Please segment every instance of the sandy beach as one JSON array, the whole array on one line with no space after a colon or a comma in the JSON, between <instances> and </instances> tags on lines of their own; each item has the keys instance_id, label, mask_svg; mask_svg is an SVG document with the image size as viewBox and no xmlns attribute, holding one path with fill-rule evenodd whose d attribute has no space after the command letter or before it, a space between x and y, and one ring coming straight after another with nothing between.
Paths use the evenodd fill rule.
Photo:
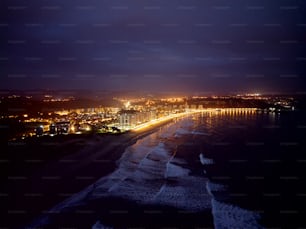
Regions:
<instances>
[{"instance_id":1,"label":"sandy beach","mask_svg":"<svg viewBox=\"0 0 306 229\"><path fill-rule=\"evenodd\" d=\"M18 228L26 225L42 213L47 211L58 203L70 197L74 194L93 183L98 179L112 172L116 167L116 161L122 154L126 148L145 136L157 130L161 126L172 121L167 121L149 127L141 131L133 132L129 132L117 135L96 135L83 137L77 135L70 145L64 142L60 145L56 146L55 150L72 145L77 149L75 152L69 153L62 157L58 157L47 162L44 162L42 166L26 166L29 164L36 164L43 161L37 158L41 159L44 152L35 152L30 155L37 155L36 159L23 160L23 164L19 160L18 165L22 164L22 169L19 173L17 167L10 168L7 180L4 184L5 190L9 195L2 195L7 205L7 216L6 220L1 222L2 227ZM49 143L44 146L48 147ZM13 170L13 174L9 173Z\"/></svg>"},{"instance_id":2,"label":"sandy beach","mask_svg":"<svg viewBox=\"0 0 306 229\"><path fill-rule=\"evenodd\" d=\"M79 192L54 206L47 212L34 220L29 226L36 228L56 228L60 227L71 228L132 228L136 227L147 228L161 228L165 227L186 228L213 228L211 209L211 199L206 190L206 184L207 180L202 174L195 171L198 158L197 149L192 145L184 145L186 135L202 134L191 131L193 124L190 118L185 118L177 122L169 123L150 135L140 139L136 143L125 149L121 156L116 162L116 168L109 174L102 177ZM193 159L190 165L183 159Z\"/></svg>"}]
</instances>

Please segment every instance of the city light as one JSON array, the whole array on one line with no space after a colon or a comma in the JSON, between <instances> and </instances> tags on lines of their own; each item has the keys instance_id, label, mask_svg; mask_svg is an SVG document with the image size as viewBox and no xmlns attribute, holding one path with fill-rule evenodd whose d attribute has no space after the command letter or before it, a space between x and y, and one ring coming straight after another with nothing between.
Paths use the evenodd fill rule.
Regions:
<instances>
[{"instance_id":1,"label":"city light","mask_svg":"<svg viewBox=\"0 0 306 229\"><path fill-rule=\"evenodd\" d=\"M295 111L295 101L292 97L278 96L265 96L258 93L247 93L243 94L220 96L203 96L181 97L153 98L154 97L126 98L112 98L117 101L122 105L111 107L101 106L82 108L82 107L70 109L64 105L61 109L48 109L34 113L29 111L19 115L14 113L2 117L2 118L17 119L25 126L24 132L20 133L23 139L26 137L46 135L50 136L72 134L85 134L92 133L107 134L122 133L128 131L142 131L173 119L182 117L199 112L207 113L210 115L230 115L232 116L244 114L250 115L255 113L268 112L274 113L282 111ZM52 104L53 95L45 95L42 100L49 99ZM17 99L22 97L18 95L8 96L8 99ZM11 139L15 139L14 135Z\"/></svg>"},{"instance_id":2,"label":"city light","mask_svg":"<svg viewBox=\"0 0 306 229\"><path fill-rule=\"evenodd\" d=\"M163 117L157 119L151 120L150 121L136 126L130 129L133 131L139 131L149 127L151 127L155 125L159 124L163 122L169 121L175 118L177 118L184 117L184 116L196 113L201 112L200 110L196 111L189 111L177 114L173 114Z\"/></svg>"}]
</instances>

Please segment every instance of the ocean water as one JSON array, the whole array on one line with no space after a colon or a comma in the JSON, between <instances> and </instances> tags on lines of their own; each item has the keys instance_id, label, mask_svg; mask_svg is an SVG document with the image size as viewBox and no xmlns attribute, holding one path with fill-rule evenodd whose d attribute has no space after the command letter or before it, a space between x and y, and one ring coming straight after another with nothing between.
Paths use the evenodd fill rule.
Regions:
<instances>
[{"instance_id":1,"label":"ocean water","mask_svg":"<svg viewBox=\"0 0 306 229\"><path fill-rule=\"evenodd\" d=\"M306 181L305 176L306 160L306 124L304 112L285 112L277 114L273 113L265 114L227 114L211 115L209 119L204 115L196 119L197 125L197 131L204 131L212 134L208 137L202 138L202 153L200 158L203 165L205 174L208 178L207 188L213 197L212 204L212 210L214 217L215 228L240 228L239 223L249 225L244 228L302 228L306 226L305 215L305 193Z\"/></svg>"},{"instance_id":2,"label":"ocean water","mask_svg":"<svg viewBox=\"0 0 306 229\"><path fill-rule=\"evenodd\" d=\"M208 113L201 113L178 119L162 127L154 133L139 140L134 144L128 147L117 162L117 169L107 176L103 177L86 189L54 207L51 212L61 213L55 216L47 215L36 220L31 226L60 225L65 221L67 226L76 221L87 227L96 228L122 228L134 226L146 226L162 227L169 226L195 228L193 227L222 228L258 228L281 227L297 228L306 226L303 221L306 193L304 188L305 184L305 153L306 123L304 114L300 112L294 112L275 114L232 112L227 113L215 111ZM73 218L69 213L78 211L85 212L85 208L93 211L90 217Z\"/></svg>"}]
</instances>

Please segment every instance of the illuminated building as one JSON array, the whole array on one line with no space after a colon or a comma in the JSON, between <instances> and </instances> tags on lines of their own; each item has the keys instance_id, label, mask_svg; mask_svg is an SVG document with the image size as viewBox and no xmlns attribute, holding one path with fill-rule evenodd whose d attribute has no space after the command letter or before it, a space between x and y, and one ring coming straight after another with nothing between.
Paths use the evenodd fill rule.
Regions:
<instances>
[{"instance_id":1,"label":"illuminated building","mask_svg":"<svg viewBox=\"0 0 306 229\"><path fill-rule=\"evenodd\" d=\"M137 117L139 112L134 110L123 110L118 113L120 114L119 121L120 127L123 129L129 129L135 126L136 126L138 117Z\"/></svg>"},{"instance_id":2,"label":"illuminated building","mask_svg":"<svg viewBox=\"0 0 306 229\"><path fill-rule=\"evenodd\" d=\"M64 121L62 122L58 122L54 124L54 123L49 126L49 130L50 134L54 135L55 134L67 134L70 126L70 122L66 122Z\"/></svg>"}]
</instances>

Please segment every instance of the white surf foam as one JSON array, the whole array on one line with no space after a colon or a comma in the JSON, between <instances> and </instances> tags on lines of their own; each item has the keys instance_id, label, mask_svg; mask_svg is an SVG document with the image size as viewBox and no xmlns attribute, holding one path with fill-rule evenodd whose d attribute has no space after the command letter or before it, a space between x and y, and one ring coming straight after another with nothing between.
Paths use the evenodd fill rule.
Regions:
<instances>
[{"instance_id":1,"label":"white surf foam","mask_svg":"<svg viewBox=\"0 0 306 229\"><path fill-rule=\"evenodd\" d=\"M210 134L204 132L196 131L195 131L190 132L194 135L198 135L209 136Z\"/></svg>"},{"instance_id":2,"label":"white surf foam","mask_svg":"<svg viewBox=\"0 0 306 229\"><path fill-rule=\"evenodd\" d=\"M187 175L191 172L187 169L185 169L177 165L171 163L167 163L167 168L165 174L165 178L176 178L185 176L189 176Z\"/></svg>"},{"instance_id":3,"label":"white surf foam","mask_svg":"<svg viewBox=\"0 0 306 229\"><path fill-rule=\"evenodd\" d=\"M220 202L214 199L212 199L212 210L214 221L214 225L216 229L232 229L230 228L256 229L263 228L258 222L259 218L260 218L259 214L256 213L248 210L243 209L237 206Z\"/></svg>"},{"instance_id":4,"label":"white surf foam","mask_svg":"<svg viewBox=\"0 0 306 229\"><path fill-rule=\"evenodd\" d=\"M214 198L214 192L226 192L227 188L225 185L220 184L208 181L207 180L206 187L208 192L213 198L211 199L212 213L214 221L214 225L216 229L229 229L233 228L244 229L258 229L263 228L259 223L260 216L258 213L248 210L241 208L237 206L219 201Z\"/></svg>"},{"instance_id":5,"label":"white surf foam","mask_svg":"<svg viewBox=\"0 0 306 229\"><path fill-rule=\"evenodd\" d=\"M224 191L228 188L224 185L220 184L209 181L207 181L206 184L206 188L209 194L213 196L213 192L217 192Z\"/></svg>"},{"instance_id":6,"label":"white surf foam","mask_svg":"<svg viewBox=\"0 0 306 229\"><path fill-rule=\"evenodd\" d=\"M214 164L214 160L210 158L205 157L203 153L202 152L199 156L200 158L201 164L205 165L209 165Z\"/></svg>"},{"instance_id":7,"label":"white surf foam","mask_svg":"<svg viewBox=\"0 0 306 229\"><path fill-rule=\"evenodd\" d=\"M148 147L148 141L144 138L128 149L126 151L118 162L118 169L108 176L97 182L96 188L90 196L91 199L103 196L117 196L143 203L162 204L190 210L206 209L211 207L210 198L206 190L206 178L191 176L189 170L179 165L187 163L181 159L177 159L173 156L175 149L171 148L167 144L167 137L177 133L177 128L178 124L182 129L178 132L185 133L190 133L190 131L184 130L183 127L189 128L193 122L176 123L173 128L168 128L155 136L156 144L152 144L153 136ZM107 194L104 193L107 189Z\"/></svg>"},{"instance_id":8,"label":"white surf foam","mask_svg":"<svg viewBox=\"0 0 306 229\"><path fill-rule=\"evenodd\" d=\"M93 200L105 197L117 197L124 198L142 203L159 204L167 205L193 211L201 210L211 208L211 199L206 190L206 183L207 179L203 177L191 176L189 170L179 166L186 163L183 159L176 159L174 156L175 149L173 143L167 145L168 136L174 136L179 127L182 128L179 132L184 133L190 132L189 128L194 124L189 121L183 120L139 140L133 145L128 147L117 162L118 167L114 172L107 176L103 177L94 184L56 206L51 210L61 211L66 208L75 207L79 205L86 204L88 200ZM94 226L97 228L102 224L98 221Z\"/></svg>"}]
</instances>

